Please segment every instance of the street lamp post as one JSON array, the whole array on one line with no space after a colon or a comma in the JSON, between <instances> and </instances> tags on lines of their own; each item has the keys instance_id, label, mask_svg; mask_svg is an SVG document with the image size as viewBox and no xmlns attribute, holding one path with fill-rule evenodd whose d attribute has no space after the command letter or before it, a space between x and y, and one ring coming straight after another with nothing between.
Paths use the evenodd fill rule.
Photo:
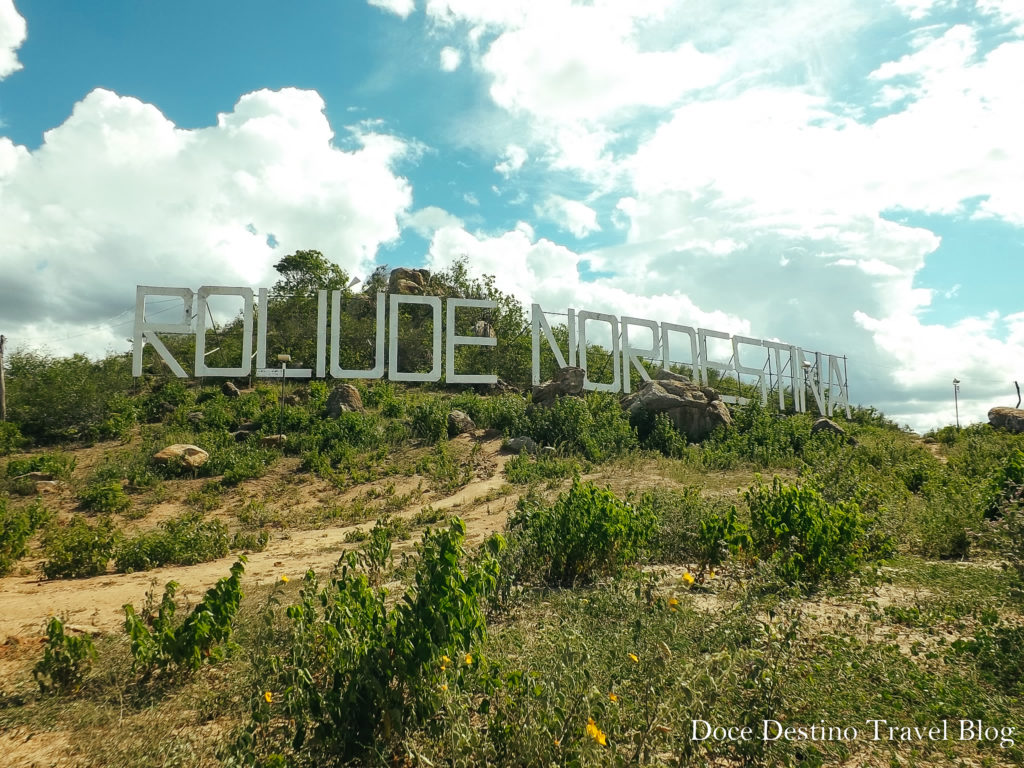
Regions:
<instances>
[{"instance_id":1,"label":"street lamp post","mask_svg":"<svg viewBox=\"0 0 1024 768\"><path fill-rule=\"evenodd\" d=\"M281 364L281 379L282 383L280 400L279 417L279 430L278 434L283 434L284 402L285 391L286 369L287 363L291 361L290 355L286 354L278 354L277 359Z\"/></svg>"},{"instance_id":2,"label":"street lamp post","mask_svg":"<svg viewBox=\"0 0 1024 768\"><path fill-rule=\"evenodd\" d=\"M953 381L954 392L954 396L956 419L956 424L958 431L960 428L959 418L958 411L958 394L960 381L958 378L954 378Z\"/></svg>"}]
</instances>

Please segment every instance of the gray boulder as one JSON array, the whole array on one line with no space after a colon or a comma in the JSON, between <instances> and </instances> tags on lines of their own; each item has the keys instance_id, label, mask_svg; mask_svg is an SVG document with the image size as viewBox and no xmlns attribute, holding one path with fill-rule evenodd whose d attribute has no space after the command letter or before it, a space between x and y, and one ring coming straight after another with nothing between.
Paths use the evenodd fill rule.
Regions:
<instances>
[{"instance_id":1,"label":"gray boulder","mask_svg":"<svg viewBox=\"0 0 1024 768\"><path fill-rule=\"evenodd\" d=\"M623 399L622 406L633 416L643 409L652 414L664 413L690 441L700 441L720 426L731 427L732 421L731 415L715 390L706 387L702 388L684 376L661 370L652 381L644 382L639 390Z\"/></svg>"},{"instance_id":2,"label":"gray boulder","mask_svg":"<svg viewBox=\"0 0 1024 768\"><path fill-rule=\"evenodd\" d=\"M364 407L362 403L360 394L357 388L349 384L340 384L334 387L327 400L327 412L329 417L336 418L343 412L364 412Z\"/></svg>"},{"instance_id":3,"label":"gray boulder","mask_svg":"<svg viewBox=\"0 0 1024 768\"><path fill-rule=\"evenodd\" d=\"M1005 429L1009 432L1019 434L1024 432L1024 409L1008 407L994 407L988 413L989 424L995 428Z\"/></svg>"},{"instance_id":4,"label":"gray boulder","mask_svg":"<svg viewBox=\"0 0 1024 768\"><path fill-rule=\"evenodd\" d=\"M241 390L231 381L225 381L222 386L222 391L224 395L230 398L237 398L241 396Z\"/></svg>"},{"instance_id":5,"label":"gray boulder","mask_svg":"<svg viewBox=\"0 0 1024 768\"><path fill-rule=\"evenodd\" d=\"M448 415L447 423L448 425L448 435L453 436L458 435L473 431L477 428L475 424L468 414L458 409L453 409Z\"/></svg>"},{"instance_id":6,"label":"gray boulder","mask_svg":"<svg viewBox=\"0 0 1024 768\"><path fill-rule=\"evenodd\" d=\"M568 396L582 397L585 377L585 373L582 368L569 366L557 371L553 380L546 382L534 388L533 395L533 402L542 406L551 406L559 397Z\"/></svg>"},{"instance_id":7,"label":"gray boulder","mask_svg":"<svg viewBox=\"0 0 1024 768\"><path fill-rule=\"evenodd\" d=\"M511 439L503 446L503 450L517 455L525 449L529 454L536 454L538 449L536 442L531 438L527 436L520 436Z\"/></svg>"},{"instance_id":8,"label":"gray boulder","mask_svg":"<svg viewBox=\"0 0 1024 768\"><path fill-rule=\"evenodd\" d=\"M825 417L821 417L814 422L811 429L811 433L814 434L821 432L826 432L845 437L846 433L842 427L833 421Z\"/></svg>"}]
</instances>

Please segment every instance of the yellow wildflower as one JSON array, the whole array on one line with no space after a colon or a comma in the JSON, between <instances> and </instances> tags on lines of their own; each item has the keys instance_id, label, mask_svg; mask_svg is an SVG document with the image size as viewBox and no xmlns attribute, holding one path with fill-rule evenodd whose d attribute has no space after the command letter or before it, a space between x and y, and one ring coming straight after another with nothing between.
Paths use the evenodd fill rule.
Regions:
<instances>
[{"instance_id":1,"label":"yellow wildflower","mask_svg":"<svg viewBox=\"0 0 1024 768\"><path fill-rule=\"evenodd\" d=\"M610 692L609 695L609 700L613 702L613 703L617 703L618 701L618 697L614 692Z\"/></svg>"},{"instance_id":2,"label":"yellow wildflower","mask_svg":"<svg viewBox=\"0 0 1024 768\"><path fill-rule=\"evenodd\" d=\"M473 656L469 653L467 653L464 660L467 665L469 665L473 664Z\"/></svg>"},{"instance_id":3,"label":"yellow wildflower","mask_svg":"<svg viewBox=\"0 0 1024 768\"><path fill-rule=\"evenodd\" d=\"M715 571L714 570L710 570L709 573L709 579L715 579L716 577Z\"/></svg>"},{"instance_id":4,"label":"yellow wildflower","mask_svg":"<svg viewBox=\"0 0 1024 768\"><path fill-rule=\"evenodd\" d=\"M689 572L685 572L681 579L689 586L693 586L695 579Z\"/></svg>"},{"instance_id":5,"label":"yellow wildflower","mask_svg":"<svg viewBox=\"0 0 1024 768\"><path fill-rule=\"evenodd\" d=\"M593 718L591 716L586 727L586 734L603 746L607 746L606 734L598 728Z\"/></svg>"},{"instance_id":6,"label":"yellow wildflower","mask_svg":"<svg viewBox=\"0 0 1024 768\"><path fill-rule=\"evenodd\" d=\"M446 684L442 684L439 688L443 691L447 691L448 689L448 685Z\"/></svg>"},{"instance_id":7,"label":"yellow wildflower","mask_svg":"<svg viewBox=\"0 0 1024 768\"><path fill-rule=\"evenodd\" d=\"M267 703L272 703L273 699L273 695L272 692L268 691L264 693L264 697Z\"/></svg>"},{"instance_id":8,"label":"yellow wildflower","mask_svg":"<svg viewBox=\"0 0 1024 768\"><path fill-rule=\"evenodd\" d=\"M451 662L450 658L446 655L443 655L441 660L444 665L450 664Z\"/></svg>"},{"instance_id":9,"label":"yellow wildflower","mask_svg":"<svg viewBox=\"0 0 1024 768\"><path fill-rule=\"evenodd\" d=\"M678 599L673 597L669 599L668 604L672 611L676 611L679 603Z\"/></svg>"},{"instance_id":10,"label":"yellow wildflower","mask_svg":"<svg viewBox=\"0 0 1024 768\"><path fill-rule=\"evenodd\" d=\"M280 579L282 583L288 583L289 579L287 575L282 575Z\"/></svg>"},{"instance_id":11,"label":"yellow wildflower","mask_svg":"<svg viewBox=\"0 0 1024 768\"><path fill-rule=\"evenodd\" d=\"M629 653L628 656L634 663L639 663L639 659L637 655L633 653Z\"/></svg>"}]
</instances>

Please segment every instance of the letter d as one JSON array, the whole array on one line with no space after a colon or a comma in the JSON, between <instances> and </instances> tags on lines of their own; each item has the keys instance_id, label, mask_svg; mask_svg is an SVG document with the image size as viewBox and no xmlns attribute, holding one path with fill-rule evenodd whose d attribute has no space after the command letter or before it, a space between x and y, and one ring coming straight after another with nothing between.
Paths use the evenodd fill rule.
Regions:
<instances>
[{"instance_id":1,"label":"letter d","mask_svg":"<svg viewBox=\"0 0 1024 768\"><path fill-rule=\"evenodd\" d=\"M702 720L692 720L693 732L692 741L700 741L705 740L710 737L712 730L709 722ZM698 723L702 724L705 729L705 734L702 736L698 736Z\"/></svg>"},{"instance_id":2,"label":"letter d","mask_svg":"<svg viewBox=\"0 0 1024 768\"><path fill-rule=\"evenodd\" d=\"M764 741L774 741L780 739L782 736L783 730L780 722L775 720L763 720L763 735L762 737ZM774 736L769 735L769 723L774 724L776 731Z\"/></svg>"}]
</instances>

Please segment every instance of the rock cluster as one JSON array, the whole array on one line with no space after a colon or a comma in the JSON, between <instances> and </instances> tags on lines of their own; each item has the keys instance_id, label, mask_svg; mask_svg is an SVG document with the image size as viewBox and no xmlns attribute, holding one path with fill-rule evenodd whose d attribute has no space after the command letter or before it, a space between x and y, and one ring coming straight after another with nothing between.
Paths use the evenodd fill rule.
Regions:
<instances>
[{"instance_id":1,"label":"rock cluster","mask_svg":"<svg viewBox=\"0 0 1024 768\"><path fill-rule=\"evenodd\" d=\"M655 380L644 382L639 390L623 399L622 406L634 416L641 408L652 414L664 413L690 441L700 441L720 426L731 427L732 421L730 413L714 389L697 385L684 376L660 369L655 375Z\"/></svg>"},{"instance_id":2,"label":"rock cluster","mask_svg":"<svg viewBox=\"0 0 1024 768\"><path fill-rule=\"evenodd\" d=\"M424 294L430 275L429 271L425 269L395 268L390 274L388 288L389 293L420 295Z\"/></svg>"},{"instance_id":3,"label":"rock cluster","mask_svg":"<svg viewBox=\"0 0 1024 768\"><path fill-rule=\"evenodd\" d=\"M545 407L553 405L557 398L565 396L582 397L585 378L585 373L582 368L569 366L558 370L553 380L544 383L534 388L533 393L533 403Z\"/></svg>"}]
</instances>

